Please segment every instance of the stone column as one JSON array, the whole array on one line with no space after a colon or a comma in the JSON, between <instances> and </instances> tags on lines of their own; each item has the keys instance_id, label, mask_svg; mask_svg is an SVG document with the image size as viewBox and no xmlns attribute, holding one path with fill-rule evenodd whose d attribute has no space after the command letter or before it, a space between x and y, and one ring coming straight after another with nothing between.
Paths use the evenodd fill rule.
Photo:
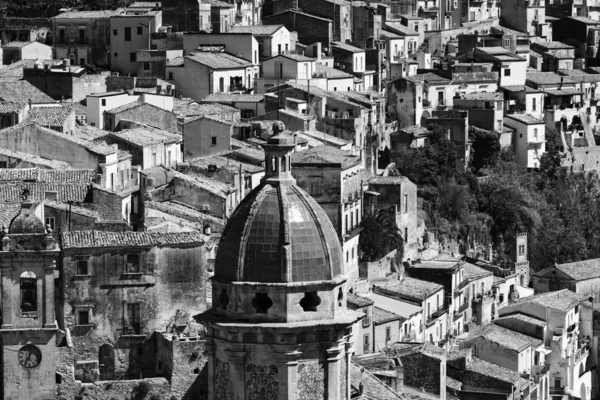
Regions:
<instances>
[{"instance_id":1,"label":"stone column","mask_svg":"<svg viewBox=\"0 0 600 400\"><path fill-rule=\"evenodd\" d=\"M341 368L340 364L340 360L345 354L345 349L341 347L339 343L334 347L327 349L327 370L326 391L328 399L340 399L340 372Z\"/></svg>"},{"instance_id":2,"label":"stone column","mask_svg":"<svg viewBox=\"0 0 600 400\"><path fill-rule=\"evenodd\" d=\"M15 314L12 288L12 277L13 269L12 265L8 264L4 264L1 266L2 282L2 314L3 319L2 328L5 329L11 329L15 326L13 324L14 312Z\"/></svg>"},{"instance_id":3,"label":"stone column","mask_svg":"<svg viewBox=\"0 0 600 400\"><path fill-rule=\"evenodd\" d=\"M205 347L207 359L208 377L208 399L216 399L215 393L214 370L214 365L215 361L214 354L213 339L210 337L206 337Z\"/></svg>"},{"instance_id":4,"label":"stone column","mask_svg":"<svg viewBox=\"0 0 600 400\"><path fill-rule=\"evenodd\" d=\"M230 365L230 377L229 381L233 388L233 396L231 400L245 400L246 389L245 374L245 361L246 351L236 351L233 349L226 349L225 352L227 354Z\"/></svg>"},{"instance_id":5,"label":"stone column","mask_svg":"<svg viewBox=\"0 0 600 400\"><path fill-rule=\"evenodd\" d=\"M351 359L353 351L354 341L354 334L350 333L346 338L345 347L345 353L346 367L347 365L346 372L346 398L343 400L350 400L351 386L350 378L351 374ZM342 379L342 377L339 378Z\"/></svg>"},{"instance_id":6,"label":"stone column","mask_svg":"<svg viewBox=\"0 0 600 400\"><path fill-rule=\"evenodd\" d=\"M42 299L44 306L44 328L51 328L55 329L57 328L55 312L54 306L55 302L54 293L54 272L56 268L56 263L54 259L49 264L44 265L44 298Z\"/></svg>"},{"instance_id":7,"label":"stone column","mask_svg":"<svg viewBox=\"0 0 600 400\"><path fill-rule=\"evenodd\" d=\"M297 391L298 368L298 361L303 354L299 351L295 350L295 351L284 353L276 353L275 357L278 369L278 399L283 400L297 400L298 390Z\"/></svg>"}]
</instances>

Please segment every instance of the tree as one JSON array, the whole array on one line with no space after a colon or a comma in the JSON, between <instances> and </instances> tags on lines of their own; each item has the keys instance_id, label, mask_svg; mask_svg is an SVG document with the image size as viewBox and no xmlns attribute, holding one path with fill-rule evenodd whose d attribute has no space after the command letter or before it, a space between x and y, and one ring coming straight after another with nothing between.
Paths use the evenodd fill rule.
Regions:
<instances>
[{"instance_id":1,"label":"tree","mask_svg":"<svg viewBox=\"0 0 600 400\"><path fill-rule=\"evenodd\" d=\"M474 173L478 173L481 169L495 166L500 157L501 147L498 134L472 126L469 126L469 138L472 143L471 151L472 153L470 162L470 166Z\"/></svg>"},{"instance_id":2,"label":"tree","mask_svg":"<svg viewBox=\"0 0 600 400\"><path fill-rule=\"evenodd\" d=\"M362 220L362 230L359 240L359 245L361 253L361 260L369 262L378 260L394 250L397 250L401 259L403 251L404 240L395 220L393 212L389 210L380 210L375 214L370 216Z\"/></svg>"},{"instance_id":3,"label":"tree","mask_svg":"<svg viewBox=\"0 0 600 400\"><path fill-rule=\"evenodd\" d=\"M546 150L540 160L540 171L544 173L549 178L554 180L561 169L561 161L563 146L560 133L555 129L551 128L545 130L546 144Z\"/></svg>"}]
</instances>

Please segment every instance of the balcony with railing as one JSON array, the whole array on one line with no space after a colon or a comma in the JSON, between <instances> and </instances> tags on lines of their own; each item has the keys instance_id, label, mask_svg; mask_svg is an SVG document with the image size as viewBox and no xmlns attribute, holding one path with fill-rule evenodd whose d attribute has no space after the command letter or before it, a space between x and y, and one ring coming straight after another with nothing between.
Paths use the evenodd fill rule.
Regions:
<instances>
[{"instance_id":1,"label":"balcony with railing","mask_svg":"<svg viewBox=\"0 0 600 400\"><path fill-rule=\"evenodd\" d=\"M448 312L449 309L448 306L444 306L431 314L427 320L426 325L428 327L434 324L436 320Z\"/></svg>"}]
</instances>

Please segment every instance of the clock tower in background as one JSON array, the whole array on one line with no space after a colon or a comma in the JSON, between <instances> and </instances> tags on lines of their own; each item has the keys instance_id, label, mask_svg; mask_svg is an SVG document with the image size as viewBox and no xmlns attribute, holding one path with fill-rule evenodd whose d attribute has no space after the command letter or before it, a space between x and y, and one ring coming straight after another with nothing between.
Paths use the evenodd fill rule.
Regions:
<instances>
[{"instance_id":1,"label":"clock tower in background","mask_svg":"<svg viewBox=\"0 0 600 400\"><path fill-rule=\"evenodd\" d=\"M1 354L2 398L6 400L29 399L52 399L56 398L55 355L57 328L55 313L54 276L60 249L50 228L44 227L43 203L35 204L29 200L28 190L24 189L20 211L9 223L4 225L0 233L1 240L0 261L2 292L2 318L0 330Z\"/></svg>"}]
</instances>

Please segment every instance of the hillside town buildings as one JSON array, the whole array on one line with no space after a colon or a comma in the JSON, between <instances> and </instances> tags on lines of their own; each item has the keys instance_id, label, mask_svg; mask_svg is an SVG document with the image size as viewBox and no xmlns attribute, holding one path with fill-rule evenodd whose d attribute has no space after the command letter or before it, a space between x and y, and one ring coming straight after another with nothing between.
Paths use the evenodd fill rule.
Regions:
<instances>
[{"instance_id":1,"label":"hillside town buildings","mask_svg":"<svg viewBox=\"0 0 600 400\"><path fill-rule=\"evenodd\" d=\"M545 153L555 150L567 173L600 172L598 129L600 8L593 2L427 0L364 2L337 0L263 1L215 0L119 1L119 7L66 4L46 18L13 18L0 0L0 151L1 397L5 399L66 399L356 400L421 399L592 400L600 395L598 368L600 261L595 259L549 265L538 271L530 270L529 237L522 231L503 245L503 257L470 243L439 239L440 222L428 218L423 188L398 172L397 161L415 155L439 135L453 143L452 170L464 174L474 157L473 135L488 134L513 153L522 170L538 171ZM394 245L375 255L367 250L375 222ZM494 178L472 175L474 182ZM561 144L550 148L550 136Z\"/></svg>"}]
</instances>

